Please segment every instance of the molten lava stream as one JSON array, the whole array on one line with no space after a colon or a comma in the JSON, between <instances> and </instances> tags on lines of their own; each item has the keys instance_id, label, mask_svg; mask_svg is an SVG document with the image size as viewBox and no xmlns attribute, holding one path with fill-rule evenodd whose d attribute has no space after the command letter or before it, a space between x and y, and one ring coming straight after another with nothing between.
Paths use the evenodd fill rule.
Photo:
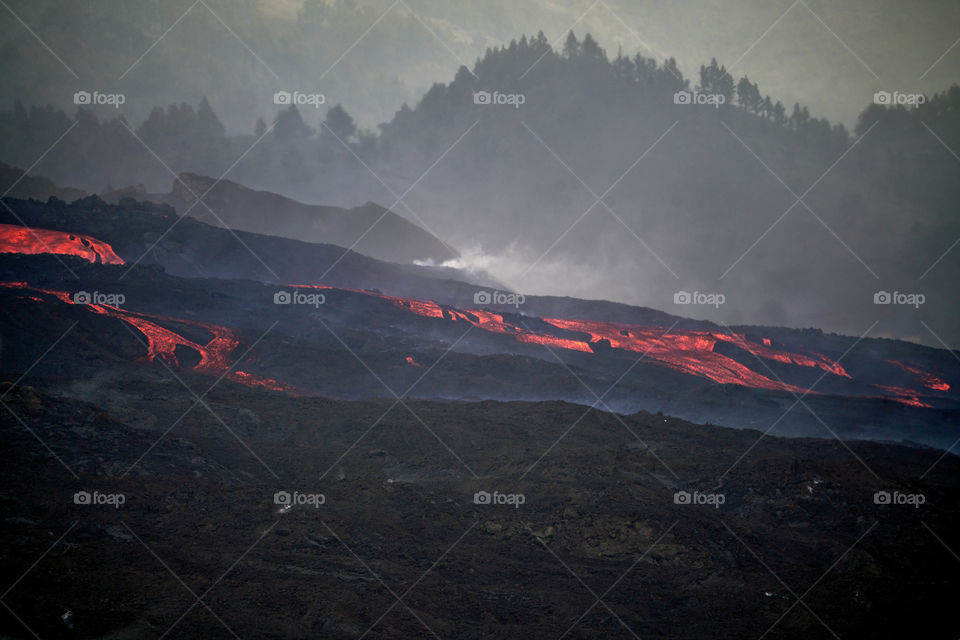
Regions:
<instances>
[{"instance_id":1,"label":"molten lava stream","mask_svg":"<svg viewBox=\"0 0 960 640\"><path fill-rule=\"evenodd\" d=\"M0 253L75 255L84 258L93 263L123 265L124 261L117 255L109 244L88 236L71 234L65 232L42 229L35 229L16 225L0 224Z\"/></svg>"},{"instance_id":2,"label":"molten lava stream","mask_svg":"<svg viewBox=\"0 0 960 640\"><path fill-rule=\"evenodd\" d=\"M782 391L803 392L807 391L797 386L771 379L754 371L734 360L713 350L720 336L708 332L694 331L684 331L664 333L664 329L593 321L554 319L543 320L559 328L589 334L593 343L606 338L610 343L611 347L645 354L650 358L682 372L707 378L719 383ZM753 345L758 349L767 349L759 345Z\"/></svg>"},{"instance_id":3,"label":"molten lava stream","mask_svg":"<svg viewBox=\"0 0 960 640\"><path fill-rule=\"evenodd\" d=\"M924 408L931 408L931 405L922 401L917 392L911 389L901 387L882 385L876 384L875 386L893 395L891 399L898 402L912 406Z\"/></svg>"},{"instance_id":4,"label":"molten lava stream","mask_svg":"<svg viewBox=\"0 0 960 640\"><path fill-rule=\"evenodd\" d=\"M894 360L887 360L885 361L896 366L909 373L911 373L919 377L923 385L929 389L937 391L948 392L952 386L933 374L914 367L909 366Z\"/></svg>"},{"instance_id":5,"label":"molten lava stream","mask_svg":"<svg viewBox=\"0 0 960 640\"><path fill-rule=\"evenodd\" d=\"M175 353L178 346L190 348L200 354L200 362L193 367L193 371L209 375L221 376L231 368L230 355L241 344L236 331L222 326L128 311L109 305L87 304L82 306L94 313L119 319L137 329L147 339L147 353L139 360L150 363L158 357L170 367L181 367ZM237 370L229 373L224 377L249 386L259 386L273 390L292 390L292 388L275 380ZM190 325L204 329L212 334L211 340L202 346L158 324L152 320ZM68 304L75 304L69 293L35 288L19 283L0 283L3 287L27 290L52 296Z\"/></svg>"},{"instance_id":6,"label":"molten lava stream","mask_svg":"<svg viewBox=\"0 0 960 640\"><path fill-rule=\"evenodd\" d=\"M717 339L729 342L758 357L794 365L815 368L843 377L851 378L848 372L839 364L819 354L814 358L800 354L776 350L770 347L768 339L764 339L764 345L757 344L750 341L744 335L723 333L709 334Z\"/></svg>"}]
</instances>

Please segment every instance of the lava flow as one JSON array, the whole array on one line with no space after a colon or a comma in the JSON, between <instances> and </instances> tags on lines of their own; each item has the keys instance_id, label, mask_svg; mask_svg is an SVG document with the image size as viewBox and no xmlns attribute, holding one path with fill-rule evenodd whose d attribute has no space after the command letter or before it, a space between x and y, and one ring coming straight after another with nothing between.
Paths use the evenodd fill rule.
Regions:
<instances>
[{"instance_id":1,"label":"lava flow","mask_svg":"<svg viewBox=\"0 0 960 640\"><path fill-rule=\"evenodd\" d=\"M818 369L838 377L852 379L851 375L837 362L819 353L805 354L792 352L776 347L770 338L761 338L759 343L748 339L744 334L686 330L667 332L662 328L592 321L543 318L543 322L558 328L590 336L587 341L535 332L507 321L503 315L479 309L459 310L430 301L396 297L369 290L342 289L386 300L400 308L426 318L468 323L487 332L510 335L519 342L595 354L602 340L612 348L640 353L652 362L692 375L709 379L721 384L732 384L747 387L797 393L819 393L762 374L715 350L718 342L728 343L758 358L794 366ZM919 398L919 392L903 387L873 384L893 400L916 407L930 407ZM897 362L889 361L901 368L918 376L926 388L948 392L950 385L933 375ZM327 285L286 285L293 287L326 290L335 290ZM411 356L406 358L406 363L416 366Z\"/></svg>"},{"instance_id":2,"label":"lava flow","mask_svg":"<svg viewBox=\"0 0 960 640\"><path fill-rule=\"evenodd\" d=\"M548 323L560 328L589 334L591 344L606 338L612 347L644 353L653 360L680 371L713 380L720 383L783 391L806 392L803 388L766 377L726 356L712 350L719 339L730 342L756 356L794 365L819 368L839 376L851 377L840 365L823 356L812 357L776 350L769 346L752 343L740 334L730 335L688 331L662 336L660 329L610 323L555 319L543 319ZM586 341L566 338L531 331L506 321L502 315L482 310L472 309L464 311L443 307L435 302L401 298L368 291L357 292L388 300L397 306L424 317L467 322L485 331L513 335L518 342L590 353L594 352L593 346ZM312 288L324 289L329 287L318 285Z\"/></svg>"},{"instance_id":3,"label":"lava flow","mask_svg":"<svg viewBox=\"0 0 960 640\"><path fill-rule=\"evenodd\" d=\"M120 265L125 264L109 244L88 236L43 229L35 229L16 225L0 224L0 253L41 254L54 254L79 256L93 263Z\"/></svg>"},{"instance_id":4,"label":"lava flow","mask_svg":"<svg viewBox=\"0 0 960 640\"><path fill-rule=\"evenodd\" d=\"M666 332L662 329L593 321L553 319L543 319L548 323L563 329L589 334L592 342L607 340L611 347L642 353L652 359L682 372L708 378L722 384L735 384L749 387L783 391L804 392L802 388L775 380L758 373L724 355L713 351L718 340L727 340L761 357L776 355L775 359L796 364L807 363L807 359L797 355L774 352L769 348L749 342L742 336L719 335L702 331L688 331ZM820 366L819 362L811 361L805 366Z\"/></svg>"},{"instance_id":5,"label":"lava flow","mask_svg":"<svg viewBox=\"0 0 960 640\"><path fill-rule=\"evenodd\" d=\"M877 384L876 387L885 391L893 396L891 399L898 402L912 406L924 408L929 408L933 406L922 401L916 391L907 388L885 385L881 385Z\"/></svg>"},{"instance_id":6,"label":"lava flow","mask_svg":"<svg viewBox=\"0 0 960 640\"><path fill-rule=\"evenodd\" d=\"M806 355L775 348L770 338L762 338L762 344L751 341L744 334L702 331L678 331L666 333L660 328L603 322L543 318L545 322L558 328L590 335L589 342L533 332L508 322L500 314L474 309L463 311L442 307L433 301L420 301L363 292L389 300L400 307L422 316L467 322L485 331L513 335L518 342L592 353L599 340L607 340L612 348L641 353L650 360L688 374L704 377L722 384L733 384L747 387L799 393L818 393L761 374L725 355L714 350L718 342L722 341L733 345L756 357L790 365L818 369L835 376L852 379L851 375L837 362L821 354ZM918 392L908 388L877 384L873 386L885 391L892 400L915 407L928 407L932 406L921 400ZM949 391L951 385L934 375L898 362L890 361L904 370L917 375L924 386L937 391Z\"/></svg>"},{"instance_id":7,"label":"lava flow","mask_svg":"<svg viewBox=\"0 0 960 640\"><path fill-rule=\"evenodd\" d=\"M240 370L228 372L231 368L230 355L241 344L236 331L223 326L156 316L144 313L127 311L115 306L103 304L78 304L67 292L35 288L23 282L0 283L2 287L30 291L51 296L63 302L84 307L94 313L119 319L137 329L147 339L147 353L140 360L144 362L152 362L158 358L171 367L181 367L176 354L177 347L186 347L200 354L200 362L192 368L195 372L217 376L224 375L228 379L250 386L257 386L279 391L293 389L275 380L257 376ZM205 344L196 343L159 324L155 321L184 324L204 329L214 337ZM30 296L34 300L38 300L37 296Z\"/></svg>"},{"instance_id":8,"label":"lava flow","mask_svg":"<svg viewBox=\"0 0 960 640\"><path fill-rule=\"evenodd\" d=\"M948 392L951 386L943 380L932 374L894 360L887 360L887 362L896 366L907 372L915 375L919 377L922 384L929 389L937 391Z\"/></svg>"}]
</instances>

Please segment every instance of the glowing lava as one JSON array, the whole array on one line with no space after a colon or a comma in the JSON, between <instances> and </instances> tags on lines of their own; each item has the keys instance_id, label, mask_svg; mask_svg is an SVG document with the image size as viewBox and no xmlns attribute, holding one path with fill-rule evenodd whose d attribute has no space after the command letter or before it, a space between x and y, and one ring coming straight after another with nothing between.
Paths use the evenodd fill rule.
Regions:
<instances>
[{"instance_id":1,"label":"glowing lava","mask_svg":"<svg viewBox=\"0 0 960 640\"><path fill-rule=\"evenodd\" d=\"M428 319L467 324L490 333L512 336L517 342L591 354L610 349L639 353L650 362L719 383L769 390L803 393L805 389L758 372L717 350L718 345L726 343L758 358L792 366L818 369L835 376L850 379L850 374L838 363L820 354L794 353L775 346L768 337L754 342L742 334L696 330L667 331L663 328L594 321L545 318L539 326L552 327L584 336L563 337L547 332L536 332L513 323L503 315L480 309L459 310L430 301L388 296L375 291L337 289L382 299L401 309ZM91 312L119 319L134 328L146 338L147 352L140 360L146 362L159 360L172 367L181 367L176 349L189 349L199 354L200 360L192 369L197 372L214 376L223 376L246 385L291 392L293 388L272 379L259 377L244 371L231 371L231 356L240 344L239 332L224 326L152 315L103 304L81 305ZM887 361L918 377L924 388L915 389L864 382L884 391L884 397L915 407L931 407L920 398L926 389L947 393L951 386L935 375L896 361ZM70 293L36 288L22 282L0 283L0 287L22 290L26 297L35 300L54 298L68 304L75 304ZM167 327L187 325L206 331L211 337L206 343L196 342ZM334 291L332 287L317 285L286 285L295 287ZM405 356L405 363L414 367L423 366L411 356Z\"/></svg>"},{"instance_id":2,"label":"glowing lava","mask_svg":"<svg viewBox=\"0 0 960 640\"><path fill-rule=\"evenodd\" d=\"M593 321L543 319L548 323L563 329L590 334L592 342L607 340L613 348L637 352L682 372L707 378L722 384L735 384L749 387L783 391L804 392L802 388L775 380L758 373L724 355L713 351L718 340L726 339L753 352L760 352L766 355L769 348L747 342L742 336L731 336L699 331L681 331L664 333L664 329ZM783 355L785 361L792 361Z\"/></svg>"},{"instance_id":3,"label":"glowing lava","mask_svg":"<svg viewBox=\"0 0 960 640\"><path fill-rule=\"evenodd\" d=\"M463 311L441 306L435 302L397 297L367 290L343 289L343 290L379 298L390 302L399 308L406 310L423 317L467 322L479 328L489 332L514 335L518 342L534 344L592 353L592 349L586 342L561 338L547 334L537 334L505 321L502 315L482 310L474 309ZM284 285L288 287L329 290L333 287L321 285Z\"/></svg>"},{"instance_id":4,"label":"glowing lava","mask_svg":"<svg viewBox=\"0 0 960 640\"><path fill-rule=\"evenodd\" d=\"M547 323L562 329L589 334L590 342L534 332L506 321L503 315L476 309L462 311L440 305L432 301L423 301L384 295L377 292L352 290L356 293L374 296L389 301L398 307L424 317L467 323L488 332L511 335L519 342L594 354L594 344L603 339L608 340L612 348L644 353L652 360L686 373L710 379L719 383L782 391L805 392L803 388L767 377L713 350L718 341L729 342L758 357L798 366L818 368L835 375L850 378L849 374L837 363L819 354L810 356L778 350L771 347L769 339L764 339L762 344L753 343L741 334L728 334L697 331L680 331L662 335L664 329L602 322L554 319L543 319ZM321 285L289 285L309 288L330 289Z\"/></svg>"},{"instance_id":5,"label":"glowing lava","mask_svg":"<svg viewBox=\"0 0 960 640\"><path fill-rule=\"evenodd\" d=\"M16 225L0 224L0 253L75 255L96 263L121 265L125 262L117 255L109 244L88 236L71 234L65 232L41 229L34 229Z\"/></svg>"},{"instance_id":6,"label":"glowing lava","mask_svg":"<svg viewBox=\"0 0 960 640\"><path fill-rule=\"evenodd\" d=\"M933 406L921 401L917 392L908 388L876 384L876 387L881 389L892 395L892 400L915 407L928 408Z\"/></svg>"},{"instance_id":7,"label":"glowing lava","mask_svg":"<svg viewBox=\"0 0 960 640\"><path fill-rule=\"evenodd\" d=\"M915 375L920 378L922 384L929 389L937 391L948 392L951 386L943 380L933 374L926 372L914 367L909 366L894 360L885 361L896 366L907 372Z\"/></svg>"},{"instance_id":8,"label":"glowing lava","mask_svg":"<svg viewBox=\"0 0 960 640\"><path fill-rule=\"evenodd\" d=\"M128 311L111 305L91 304L79 305L94 313L119 319L138 330L147 340L147 353L139 361L152 362L158 358L171 367L181 367L176 354L177 347L186 347L200 354L200 362L192 368L195 372L217 376L224 375L228 379L250 386L258 386L273 390L293 390L275 380L261 377L240 370L230 371L233 365L230 360L230 356L240 343L237 331L226 327L199 322L162 317L144 313ZM213 336L205 345L194 342L159 324L155 321L184 324L204 329ZM2 287L25 290L48 295L68 304L76 304L70 294L66 292L34 288L23 282L0 283Z\"/></svg>"}]
</instances>

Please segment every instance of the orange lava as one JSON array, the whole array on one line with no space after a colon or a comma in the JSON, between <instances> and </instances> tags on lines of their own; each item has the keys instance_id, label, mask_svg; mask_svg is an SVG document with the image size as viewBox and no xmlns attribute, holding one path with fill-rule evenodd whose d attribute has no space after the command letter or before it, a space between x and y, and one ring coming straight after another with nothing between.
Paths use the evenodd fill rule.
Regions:
<instances>
[{"instance_id":1,"label":"orange lava","mask_svg":"<svg viewBox=\"0 0 960 640\"><path fill-rule=\"evenodd\" d=\"M378 297L388 300L400 307L408 309L418 315L440 319L444 318L443 310L437 303L430 301L421 301L390 296L380 294Z\"/></svg>"},{"instance_id":2,"label":"orange lava","mask_svg":"<svg viewBox=\"0 0 960 640\"><path fill-rule=\"evenodd\" d=\"M763 344L752 343L744 335L689 331L674 333L661 338L662 329L610 323L554 319L543 319L548 323L560 328L589 334L591 344L605 338L615 348L645 353L653 360L689 374L705 377L720 383L775 390L801 392L805 389L767 377L713 350L719 340L729 342L758 357L793 365L818 368L835 375L851 378L849 374L837 363L819 354L811 356L787 352L772 348L770 339L763 339ZM589 353L595 351L586 341L533 332L504 320L503 315L479 309L459 310L444 307L432 301L416 300L385 295L376 292L352 290L357 293L379 297L423 317L466 322L488 332L513 335L518 342ZM321 285L289 285L314 288L328 288Z\"/></svg>"},{"instance_id":3,"label":"orange lava","mask_svg":"<svg viewBox=\"0 0 960 640\"><path fill-rule=\"evenodd\" d=\"M713 351L717 341L725 338L708 332L692 331L664 333L664 329L602 322L555 319L543 319L548 323L563 329L590 334L592 343L606 338L612 347L641 353L652 359L685 373L708 378L722 384L731 384L764 389L799 392L806 391L800 387L774 380L756 372L728 357ZM739 345L746 343L745 338L726 335L726 339ZM755 351L770 350L765 347L750 343Z\"/></svg>"},{"instance_id":4,"label":"orange lava","mask_svg":"<svg viewBox=\"0 0 960 640\"><path fill-rule=\"evenodd\" d=\"M561 338L547 334L538 334L505 321L502 315L482 310L472 309L464 312L456 311L450 311L452 319L466 321L481 329L491 332L514 335L517 341L528 344L538 344L546 346L592 353L592 349L586 342Z\"/></svg>"},{"instance_id":5,"label":"orange lava","mask_svg":"<svg viewBox=\"0 0 960 640\"><path fill-rule=\"evenodd\" d=\"M292 388L273 379L263 377L259 377L249 373L238 370L228 375L227 378L240 383L253 387L261 387L275 391L292 391Z\"/></svg>"},{"instance_id":6,"label":"orange lava","mask_svg":"<svg viewBox=\"0 0 960 640\"><path fill-rule=\"evenodd\" d=\"M186 347L200 354L200 362L191 369L196 372L216 376L224 375L228 379L250 386L258 386L274 390L287 390L292 389L272 379L260 377L243 371L229 371L233 365L229 357L240 343L237 332L227 327L187 320L165 318L144 313L128 311L111 305L87 304L82 306L91 312L119 319L137 329L147 340L147 353L140 360L144 362L152 362L158 358L171 367L181 367L176 354L177 347ZM159 324L155 321L184 324L202 328L211 334L212 338L205 344L196 343ZM52 296L68 304L75 304L70 293L34 288L24 283L0 283L3 287L27 290Z\"/></svg>"},{"instance_id":7,"label":"orange lava","mask_svg":"<svg viewBox=\"0 0 960 640\"><path fill-rule=\"evenodd\" d=\"M516 335L516 339L521 342L533 344L538 344L549 347L553 347L590 353L594 352L589 345L582 341L561 338L544 334L524 333Z\"/></svg>"},{"instance_id":8,"label":"orange lava","mask_svg":"<svg viewBox=\"0 0 960 640\"><path fill-rule=\"evenodd\" d=\"M917 392L907 388L883 385L874 385L894 396L892 400L915 407L928 408L933 406L921 401Z\"/></svg>"},{"instance_id":9,"label":"orange lava","mask_svg":"<svg viewBox=\"0 0 960 640\"><path fill-rule=\"evenodd\" d=\"M467 323L488 332L513 336L518 342L594 354L598 342L605 339L612 348L640 353L650 360L684 373L706 378L721 384L733 384L753 388L800 393L806 389L764 375L715 350L719 342L729 343L757 357L796 366L816 368L840 377L852 377L840 364L820 354L805 355L776 349L769 338L761 338L761 343L752 342L744 335L705 331L672 331L665 334L663 328L584 320L542 319L546 323L560 329L588 335L589 341L561 337L545 333L537 333L507 321L503 315L479 309L459 310L442 306L432 301L415 300L391 296L368 290L343 290L380 298L422 317ZM200 361L192 370L211 375L222 375L231 368L230 356L240 344L237 331L222 326L128 311L114 306L90 304L84 306L92 312L117 318L134 327L146 337L148 345L143 361L153 361L158 358L170 366L181 366L175 353L178 347L188 348L200 354ZM292 392L293 388L272 379L259 377L243 371L233 371L225 377L247 385ZM905 387L874 385L894 400L914 407L931 407L920 399L919 392ZM199 344L161 325L157 322L185 324L203 329L213 336L207 343ZM918 376L926 388L946 392L951 386L933 375L895 361L888 361ZM55 297L64 303L75 304L70 293L40 289L21 282L0 285ZM321 285L285 285L291 287L330 290L334 288ZM404 359L411 366L422 367L411 355Z\"/></svg>"},{"instance_id":10,"label":"orange lava","mask_svg":"<svg viewBox=\"0 0 960 640\"><path fill-rule=\"evenodd\" d=\"M0 224L0 253L75 255L96 263L121 265L125 262L117 255L109 244L88 236L72 234L55 230L35 229L16 225Z\"/></svg>"},{"instance_id":11,"label":"orange lava","mask_svg":"<svg viewBox=\"0 0 960 640\"><path fill-rule=\"evenodd\" d=\"M887 362L896 366L907 372L919 376L922 384L932 390L946 392L950 390L951 386L943 380L936 376L930 373L914 367L909 366L894 360L887 360Z\"/></svg>"},{"instance_id":12,"label":"orange lava","mask_svg":"<svg viewBox=\"0 0 960 640\"><path fill-rule=\"evenodd\" d=\"M835 375L849 378L851 377L842 366L819 354L815 354L815 358L799 354L772 349L764 339L764 346L749 341L743 334L711 333L712 337L732 343L758 357L793 365L818 368Z\"/></svg>"}]
</instances>

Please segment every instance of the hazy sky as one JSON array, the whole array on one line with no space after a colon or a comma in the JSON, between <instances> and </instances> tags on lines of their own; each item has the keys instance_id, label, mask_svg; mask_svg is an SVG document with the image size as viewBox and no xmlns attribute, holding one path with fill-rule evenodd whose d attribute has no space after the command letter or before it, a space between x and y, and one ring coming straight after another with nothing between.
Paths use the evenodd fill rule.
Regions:
<instances>
[{"instance_id":1,"label":"hazy sky","mask_svg":"<svg viewBox=\"0 0 960 640\"><path fill-rule=\"evenodd\" d=\"M424 29L418 37L434 41L439 67L448 66L451 70L433 77L433 65L410 69L406 82L426 88L432 81L447 80L460 59L470 65L486 46L498 46L519 35L542 29L557 49L568 30L593 34L612 58L620 47L628 54L639 52L656 58L675 57L686 76L696 79L699 66L715 56L737 77L745 73L760 84L761 89L788 104L798 101L811 107L811 113L852 124L876 90L936 91L960 80L960 3L955 0L851 0L842 3L811 0L698 0L687 2L666 2L659 0L526 0L516 3L419 0L408 0L405 5L433 28L440 41ZM262 1L263 12L294 19L304 0ZM387 0L370 0L363 3L386 11L393 3ZM406 12L404 4L390 11Z\"/></svg>"},{"instance_id":2,"label":"hazy sky","mask_svg":"<svg viewBox=\"0 0 960 640\"><path fill-rule=\"evenodd\" d=\"M327 0L133 0L92 0L80 3L39 0L9 0L0 10L0 66L5 78L0 98L69 105L73 90L99 86L130 93L124 114L136 121L154 105L196 101L205 94L233 131L248 131L257 115L270 116L272 104L261 99L279 86L315 88L342 103L368 128L389 119L404 100L415 102L432 83L450 81L461 63L472 66L485 49L542 29L557 49L570 28L581 37L590 31L613 58L620 46L626 54L676 58L684 74L696 81L698 67L714 56L737 77L745 73L776 101L807 104L812 115L852 124L877 90L936 91L960 80L960 3L956 0L851 0L841 3L818 0L701 0L682 2L647 0ZM312 20L297 22L312 2Z\"/></svg>"}]
</instances>

